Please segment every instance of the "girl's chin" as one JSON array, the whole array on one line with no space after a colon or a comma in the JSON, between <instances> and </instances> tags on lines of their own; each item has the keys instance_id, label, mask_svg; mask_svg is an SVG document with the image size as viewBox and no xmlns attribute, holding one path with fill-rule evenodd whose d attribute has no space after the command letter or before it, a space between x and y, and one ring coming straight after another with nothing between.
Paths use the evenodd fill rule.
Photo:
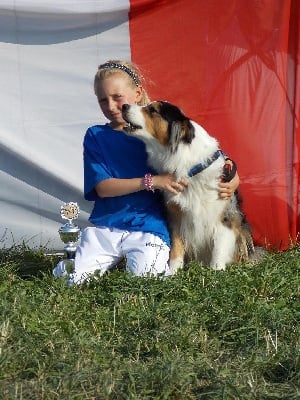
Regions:
<instances>
[{"instance_id":1,"label":"girl's chin","mask_svg":"<svg viewBox=\"0 0 300 400\"><path fill-rule=\"evenodd\" d=\"M112 122L108 125L113 129L118 130L123 130L124 126L126 126L126 122L124 121L110 121Z\"/></svg>"},{"instance_id":2,"label":"girl's chin","mask_svg":"<svg viewBox=\"0 0 300 400\"><path fill-rule=\"evenodd\" d=\"M112 123L117 124L125 123L125 122L122 117L122 115L120 115L110 118Z\"/></svg>"}]
</instances>

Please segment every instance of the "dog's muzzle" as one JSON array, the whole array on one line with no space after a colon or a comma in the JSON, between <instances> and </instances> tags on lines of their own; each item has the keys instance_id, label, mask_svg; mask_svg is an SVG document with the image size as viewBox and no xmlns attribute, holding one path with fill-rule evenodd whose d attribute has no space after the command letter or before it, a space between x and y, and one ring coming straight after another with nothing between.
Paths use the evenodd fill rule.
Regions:
<instances>
[{"instance_id":1,"label":"dog's muzzle","mask_svg":"<svg viewBox=\"0 0 300 400\"><path fill-rule=\"evenodd\" d=\"M136 130L138 129L142 129L143 128L139 125L133 123L130 118L130 114L129 116L131 106L128 104L123 104L122 109L122 115L123 119L127 122L128 125L124 127L124 131L128 133L132 133Z\"/></svg>"}]
</instances>

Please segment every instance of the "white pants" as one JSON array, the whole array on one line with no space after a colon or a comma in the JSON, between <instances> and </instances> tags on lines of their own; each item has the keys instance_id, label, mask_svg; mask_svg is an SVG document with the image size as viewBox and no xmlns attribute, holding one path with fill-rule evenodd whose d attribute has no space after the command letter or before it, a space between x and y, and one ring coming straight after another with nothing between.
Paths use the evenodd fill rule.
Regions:
<instances>
[{"instance_id":1,"label":"white pants","mask_svg":"<svg viewBox=\"0 0 300 400\"><path fill-rule=\"evenodd\" d=\"M81 242L76 251L75 264L75 270L71 278L74 283L80 283L82 282L97 271L101 275L112 268L125 257L126 259L126 269L133 274L139 276L164 274L165 275L171 275L168 263L170 247L157 236L150 233L138 232L129 232L113 228L101 227L88 227L82 233ZM59 263L53 272L55 276L63 276L67 275L62 263Z\"/></svg>"}]
</instances>

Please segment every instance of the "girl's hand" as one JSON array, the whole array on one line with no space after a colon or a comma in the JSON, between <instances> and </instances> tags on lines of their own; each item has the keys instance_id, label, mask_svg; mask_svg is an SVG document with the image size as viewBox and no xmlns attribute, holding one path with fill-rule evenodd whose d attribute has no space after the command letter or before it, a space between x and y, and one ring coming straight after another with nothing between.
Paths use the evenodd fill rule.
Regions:
<instances>
[{"instance_id":1,"label":"girl's hand","mask_svg":"<svg viewBox=\"0 0 300 400\"><path fill-rule=\"evenodd\" d=\"M181 192L188 186L188 182L186 180L182 179L178 181L176 180L175 175L171 174L165 174L163 175L156 175L152 177L152 180L154 189L165 190L166 190L175 195Z\"/></svg>"},{"instance_id":2,"label":"girl's hand","mask_svg":"<svg viewBox=\"0 0 300 400\"><path fill-rule=\"evenodd\" d=\"M157 175L152 177L152 180L154 189L166 190L175 195L179 194L181 192L188 186L188 182L184 179L177 181L174 174L165 174L163 175ZM236 173L232 180L228 182L222 182L221 177L219 180L219 195L221 199L228 199L232 196L239 185L240 181L238 173Z\"/></svg>"}]
</instances>

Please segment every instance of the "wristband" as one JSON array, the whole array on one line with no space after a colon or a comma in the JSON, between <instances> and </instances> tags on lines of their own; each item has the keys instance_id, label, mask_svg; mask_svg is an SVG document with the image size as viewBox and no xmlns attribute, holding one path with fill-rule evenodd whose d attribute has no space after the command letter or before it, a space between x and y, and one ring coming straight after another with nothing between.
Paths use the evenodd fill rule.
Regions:
<instances>
[{"instance_id":1,"label":"wristband","mask_svg":"<svg viewBox=\"0 0 300 400\"><path fill-rule=\"evenodd\" d=\"M145 174L144 179L144 184L145 188L147 191L151 191L153 192L155 191L153 186L152 175L150 173L146 173L148 174Z\"/></svg>"}]
</instances>

